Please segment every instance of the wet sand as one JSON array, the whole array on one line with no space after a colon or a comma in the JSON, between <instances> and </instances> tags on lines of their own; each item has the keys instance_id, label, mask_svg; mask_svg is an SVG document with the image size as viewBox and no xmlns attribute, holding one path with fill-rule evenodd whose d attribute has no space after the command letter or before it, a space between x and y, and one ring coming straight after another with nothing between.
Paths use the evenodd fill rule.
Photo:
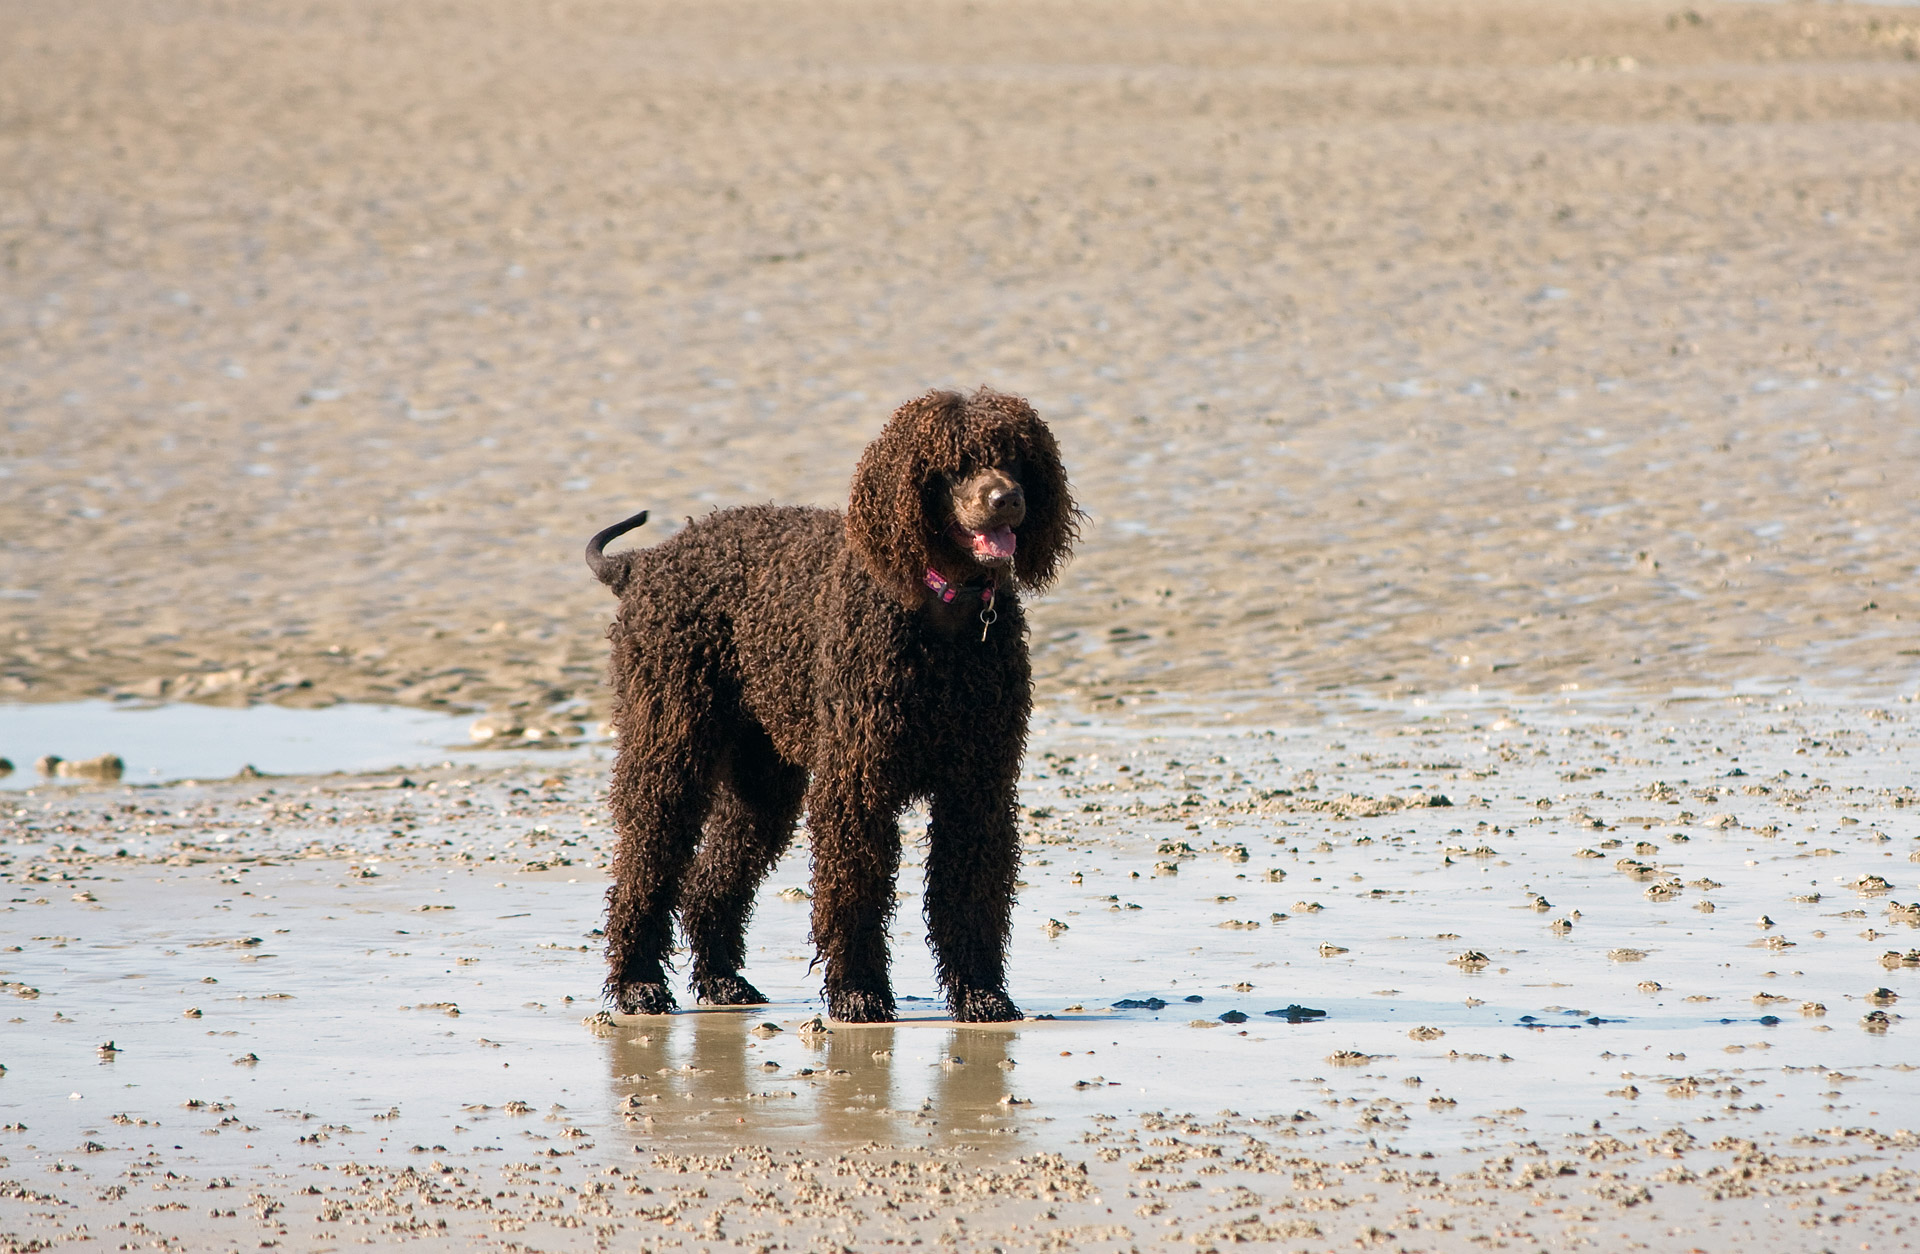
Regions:
<instances>
[{"instance_id":1,"label":"wet sand","mask_svg":"<svg viewBox=\"0 0 1920 1254\"><path fill-rule=\"evenodd\" d=\"M1910 1246L1920 1153L1906 1005L1920 964L1913 782L1916 281L1920 20L1904 7L1618 3L929 5L103 4L13 4L0 67L0 701L403 706L485 720L494 746L557 746L542 765L463 758L401 777L284 776L149 787L133 743L31 749L128 755L125 784L11 782L1 801L0 1247L335 1248L445 1236L483 1249L1132 1248L1898 1249ZM1012 992L1035 1020L991 1031L941 1021L908 865L894 945L903 1024L801 1032L817 1012L799 850L768 882L751 938L764 1011L599 1019L605 598L577 557L586 534L643 506L659 523L761 499L838 504L859 449L904 396L985 382L1029 395L1057 429L1090 520L1074 565L1032 614L1040 706L1029 765Z\"/></svg>"},{"instance_id":2,"label":"wet sand","mask_svg":"<svg viewBox=\"0 0 1920 1254\"><path fill-rule=\"evenodd\" d=\"M586 534L643 506L662 522L762 499L838 504L857 454L895 403L930 386L990 383L1030 395L1058 429L1091 522L1081 555L1035 618L1042 681L1090 700L1256 688L1289 700L1327 686L1397 692L1787 680L1883 689L1912 678L1915 403L1920 21L1905 7L1595 3L1087 5L568 5L119 5L15 4L0 59L0 360L1 700L100 696L497 707L562 726L598 694L605 598L577 559Z\"/></svg>"},{"instance_id":3,"label":"wet sand","mask_svg":"<svg viewBox=\"0 0 1920 1254\"><path fill-rule=\"evenodd\" d=\"M903 1023L818 1026L799 848L762 891L746 970L773 1005L651 1018L601 1014L598 921L608 848L600 763L176 785L43 788L9 798L3 978L15 1008L0 1027L0 1228L17 1249L79 1235L200 1248L273 1242L321 1250L443 1233L485 1248L871 1249L916 1241L967 1248L1205 1248L1252 1240L1296 1249L1636 1248L1905 1249L1920 1185L1919 1091L1903 1010L1920 967L1920 833L1912 824L1913 705L1818 702L1780 692L1719 699L1480 698L1331 704L1311 723L1194 728L1179 709L1122 721L1044 716L1025 780L1026 862L1013 943L1013 992L1032 1020L988 1029L943 1020L918 915L919 855L908 852L893 946Z\"/></svg>"}]
</instances>

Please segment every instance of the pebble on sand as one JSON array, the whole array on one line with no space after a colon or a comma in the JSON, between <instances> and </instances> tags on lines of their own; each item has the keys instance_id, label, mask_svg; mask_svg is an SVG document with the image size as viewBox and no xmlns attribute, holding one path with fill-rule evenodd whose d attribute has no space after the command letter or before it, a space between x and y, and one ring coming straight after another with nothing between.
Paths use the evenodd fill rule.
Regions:
<instances>
[{"instance_id":1,"label":"pebble on sand","mask_svg":"<svg viewBox=\"0 0 1920 1254\"><path fill-rule=\"evenodd\" d=\"M80 778L104 781L116 780L122 777L125 767L123 759L115 753L105 753L92 758L80 760L68 760L54 754L44 755L36 761L36 770L44 777Z\"/></svg>"}]
</instances>

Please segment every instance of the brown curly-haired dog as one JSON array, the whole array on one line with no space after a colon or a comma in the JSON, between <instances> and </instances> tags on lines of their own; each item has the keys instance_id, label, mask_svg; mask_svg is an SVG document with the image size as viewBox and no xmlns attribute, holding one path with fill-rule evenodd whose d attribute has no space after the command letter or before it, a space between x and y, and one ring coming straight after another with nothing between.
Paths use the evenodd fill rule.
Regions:
<instances>
[{"instance_id":1,"label":"brown curly-haired dog","mask_svg":"<svg viewBox=\"0 0 1920 1254\"><path fill-rule=\"evenodd\" d=\"M745 929L757 886L787 847L804 807L814 846L812 939L823 962L828 1013L845 1022L892 1020L887 935L900 852L899 813L916 798L930 803L925 900L928 937L952 1014L963 1021L1003 1021L1021 1016L1006 992L1005 954L1018 858L1014 794L1030 708L1030 677L1020 592L1048 586L1068 554L1078 519L1053 435L1024 399L983 389L969 396L935 391L901 406L859 461L847 513L772 505L718 511L656 547L606 556L605 543L645 521L644 513L597 534L586 549L589 566L622 600L610 633L618 751L610 798L619 838L608 902L608 999L623 1013L668 1013L676 1004L665 980L676 912L692 953L691 989L701 1002L737 1006L766 1000L741 974Z\"/></svg>"}]
</instances>

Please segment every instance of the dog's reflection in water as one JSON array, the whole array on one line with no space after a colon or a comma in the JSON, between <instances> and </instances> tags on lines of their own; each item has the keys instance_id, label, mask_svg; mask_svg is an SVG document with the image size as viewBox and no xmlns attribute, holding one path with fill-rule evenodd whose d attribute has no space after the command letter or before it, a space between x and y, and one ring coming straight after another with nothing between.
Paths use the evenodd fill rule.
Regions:
<instances>
[{"instance_id":1,"label":"dog's reflection in water","mask_svg":"<svg viewBox=\"0 0 1920 1254\"><path fill-rule=\"evenodd\" d=\"M1019 1032L1000 1028L833 1024L828 1034L801 1034L789 1020L778 1033L754 1031L773 1016L728 1008L622 1020L612 1039L613 1094L630 1130L643 1142L695 1144L820 1144L822 1140L853 1145L874 1141L905 1145L983 1139L1004 1143L1018 1132L1020 1107L1013 1105Z\"/></svg>"}]
</instances>

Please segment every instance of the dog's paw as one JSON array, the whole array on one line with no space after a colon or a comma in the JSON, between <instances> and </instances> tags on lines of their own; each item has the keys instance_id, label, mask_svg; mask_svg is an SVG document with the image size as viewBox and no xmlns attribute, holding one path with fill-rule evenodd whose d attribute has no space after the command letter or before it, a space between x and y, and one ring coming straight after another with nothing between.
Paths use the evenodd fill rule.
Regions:
<instances>
[{"instance_id":1,"label":"dog's paw","mask_svg":"<svg viewBox=\"0 0 1920 1254\"><path fill-rule=\"evenodd\" d=\"M956 994L949 1002L954 1019L963 1022L1005 1022L1023 1019L1023 1014L1003 991L973 989Z\"/></svg>"},{"instance_id":2,"label":"dog's paw","mask_svg":"<svg viewBox=\"0 0 1920 1254\"><path fill-rule=\"evenodd\" d=\"M720 1006L764 1005L768 1000L758 989L738 974L706 977L697 976L692 980L693 990L700 1004Z\"/></svg>"},{"instance_id":3,"label":"dog's paw","mask_svg":"<svg viewBox=\"0 0 1920 1254\"><path fill-rule=\"evenodd\" d=\"M895 1007L891 994L880 992L842 990L827 992L826 999L830 1018L843 1023L872 1023L891 1022L895 1020Z\"/></svg>"},{"instance_id":4,"label":"dog's paw","mask_svg":"<svg viewBox=\"0 0 1920 1254\"><path fill-rule=\"evenodd\" d=\"M640 1015L661 1015L671 1013L675 1008L675 999L664 982L635 982L622 984L609 984L607 995L617 1013Z\"/></svg>"}]
</instances>

